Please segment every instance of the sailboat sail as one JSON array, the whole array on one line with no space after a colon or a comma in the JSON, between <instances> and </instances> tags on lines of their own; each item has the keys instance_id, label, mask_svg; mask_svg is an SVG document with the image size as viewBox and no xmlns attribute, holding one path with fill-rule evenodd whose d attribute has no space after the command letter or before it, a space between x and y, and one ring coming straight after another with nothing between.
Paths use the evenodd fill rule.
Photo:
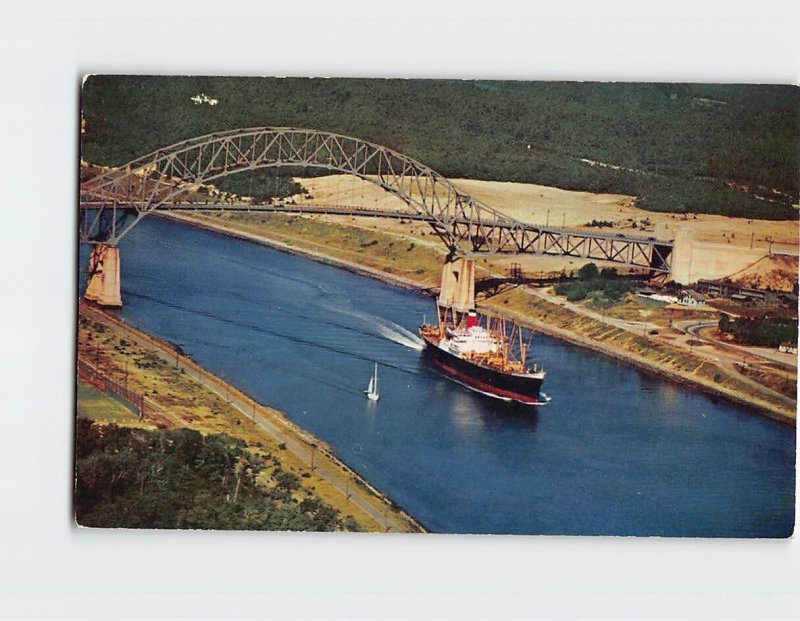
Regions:
<instances>
[{"instance_id":1,"label":"sailboat sail","mask_svg":"<svg viewBox=\"0 0 800 621\"><path fill-rule=\"evenodd\" d=\"M374 373L372 377L370 378L367 390L364 391L367 396L370 400L377 400L379 397L378 389L378 385L377 364L375 364Z\"/></svg>"}]
</instances>

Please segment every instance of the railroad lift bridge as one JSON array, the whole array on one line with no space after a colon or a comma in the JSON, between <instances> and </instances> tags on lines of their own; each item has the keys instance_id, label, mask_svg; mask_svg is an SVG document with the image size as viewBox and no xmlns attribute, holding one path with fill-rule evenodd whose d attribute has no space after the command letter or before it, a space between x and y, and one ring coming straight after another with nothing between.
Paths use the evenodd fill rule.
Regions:
<instances>
[{"instance_id":1,"label":"railroad lift bridge","mask_svg":"<svg viewBox=\"0 0 800 621\"><path fill-rule=\"evenodd\" d=\"M121 307L119 242L142 218L155 211L188 210L235 210L354 215L400 218L427 222L449 251L443 268L440 304L461 311L474 304L474 257L489 254L527 254L568 256L614 263L650 271L654 275L670 273L674 242L647 237L599 234L561 228L543 227L518 221L458 190L452 183L431 168L393 149L356 138L310 129L260 127L217 132L163 147L121 166L104 171L80 183L79 241L93 245L88 268L90 275L85 297L102 306ZM400 197L408 211L342 208L338 206L189 204L194 190L217 179L258 169L284 167L307 167L354 175Z\"/></svg>"}]
</instances>

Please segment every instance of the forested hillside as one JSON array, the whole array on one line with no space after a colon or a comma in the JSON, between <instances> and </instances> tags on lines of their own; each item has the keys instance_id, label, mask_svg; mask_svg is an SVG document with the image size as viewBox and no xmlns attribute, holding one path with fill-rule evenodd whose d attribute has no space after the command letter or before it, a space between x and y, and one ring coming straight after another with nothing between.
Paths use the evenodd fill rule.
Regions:
<instances>
[{"instance_id":1,"label":"forested hillside","mask_svg":"<svg viewBox=\"0 0 800 621\"><path fill-rule=\"evenodd\" d=\"M85 127L81 156L92 163L117 165L165 145L213 131L248 126L298 126L348 134L390 146L425 163L447 176L535 183L570 189L632 194L643 209L727 214L770 219L796 219L800 162L800 89L790 86L390 80L92 76L84 83L82 104ZM194 103L190 98L202 92L217 100L218 104Z\"/></svg>"},{"instance_id":2,"label":"forested hillside","mask_svg":"<svg viewBox=\"0 0 800 621\"><path fill-rule=\"evenodd\" d=\"M257 482L267 465L249 452L242 441L224 434L207 435L188 429L150 431L113 425L98 425L90 420L79 418L76 425L76 470L75 515L79 525L96 527L327 531L338 530L358 530L358 525L350 518L342 520L338 511L312 495L297 499L300 488L298 476L280 468L279 462L269 464L272 469L267 485Z\"/></svg>"}]
</instances>

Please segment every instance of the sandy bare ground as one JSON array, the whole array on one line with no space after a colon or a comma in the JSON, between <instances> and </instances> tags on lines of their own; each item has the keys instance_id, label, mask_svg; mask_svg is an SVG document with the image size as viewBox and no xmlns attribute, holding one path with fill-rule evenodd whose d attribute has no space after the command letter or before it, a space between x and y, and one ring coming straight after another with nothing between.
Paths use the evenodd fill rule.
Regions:
<instances>
[{"instance_id":1,"label":"sandy bare ground","mask_svg":"<svg viewBox=\"0 0 800 621\"><path fill-rule=\"evenodd\" d=\"M456 179L451 181L460 190L515 219L534 224L554 226L582 227L604 213L627 214L634 197L611 194L593 194L586 192L573 192L550 187L516 183ZM295 197L296 202L351 205L379 210L402 210L407 209L402 200L372 183L350 175L332 175L324 177L297 180L311 193L312 198ZM638 213L644 213L634 209Z\"/></svg>"},{"instance_id":2,"label":"sandy bare ground","mask_svg":"<svg viewBox=\"0 0 800 621\"><path fill-rule=\"evenodd\" d=\"M451 182L462 191L520 221L543 226L576 228L598 232L639 234L672 240L679 234L688 234L695 241L710 242L735 247L763 249L765 255L772 251L797 256L800 233L798 222L754 220L703 214L689 215L645 211L633 207L634 197L616 194L595 194L529 184L461 179L455 179ZM379 210L407 210L405 203L396 196L369 182L350 175L332 175L309 179L296 179L311 193L311 198L298 196L293 200L302 203L355 206ZM347 218L347 224L373 229L380 229L424 239L431 234L429 227L424 224L362 218ZM583 262L579 260L559 257L526 257L518 256L504 262L518 261L528 273L575 271ZM589 227L591 221L610 222L612 227ZM342 217L331 217L332 221L341 221Z\"/></svg>"},{"instance_id":3,"label":"sandy bare ground","mask_svg":"<svg viewBox=\"0 0 800 621\"><path fill-rule=\"evenodd\" d=\"M772 289L778 291L792 291L792 285L798 281L798 256L775 255L764 257L745 269L730 276L731 280L749 287L764 289Z\"/></svg>"}]
</instances>

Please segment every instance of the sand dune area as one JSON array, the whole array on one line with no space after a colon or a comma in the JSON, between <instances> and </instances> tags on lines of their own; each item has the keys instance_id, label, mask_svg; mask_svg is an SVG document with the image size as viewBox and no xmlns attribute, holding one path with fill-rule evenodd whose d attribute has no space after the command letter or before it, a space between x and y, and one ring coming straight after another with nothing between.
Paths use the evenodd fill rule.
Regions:
<instances>
[{"instance_id":1,"label":"sand dune area","mask_svg":"<svg viewBox=\"0 0 800 621\"><path fill-rule=\"evenodd\" d=\"M635 197L616 194L598 194L530 184L462 179L452 179L452 183L461 191L515 219L542 226L575 228L603 232L637 234L673 240L680 232L689 233L694 241L721 243L773 252L797 255L799 235L798 222L757 220L702 214L682 214L645 211L634 207ZM332 175L298 180L312 197L294 197L297 202L357 206L380 210L403 210L408 208L400 198L369 182L350 175ZM386 226L393 227L387 220Z\"/></svg>"}]
</instances>

